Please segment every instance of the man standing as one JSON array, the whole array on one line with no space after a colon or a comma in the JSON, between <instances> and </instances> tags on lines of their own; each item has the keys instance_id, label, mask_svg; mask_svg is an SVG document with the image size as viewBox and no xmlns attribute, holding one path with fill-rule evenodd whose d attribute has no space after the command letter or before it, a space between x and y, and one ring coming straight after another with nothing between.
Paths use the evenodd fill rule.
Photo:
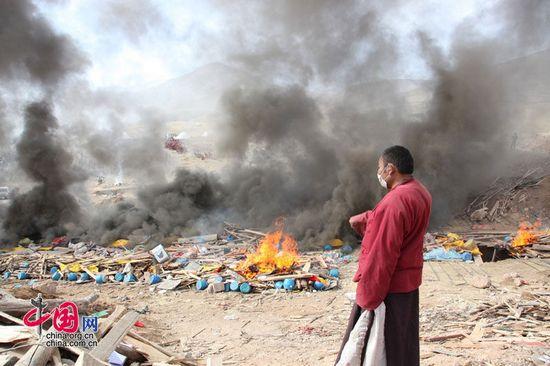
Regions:
<instances>
[{"instance_id":1,"label":"man standing","mask_svg":"<svg viewBox=\"0 0 550 366\"><path fill-rule=\"evenodd\" d=\"M373 312L383 302L385 307L384 338L387 366L412 366L420 364L419 347L419 294L418 289L421 283L423 260L423 239L428 226L432 199L426 188L412 176L414 165L412 156L406 148L401 146L393 146L386 149L379 159L377 176L380 184L389 191L373 209L352 217L350 221L352 228L362 236L361 250L358 269L353 280L357 284L356 303L352 311L342 348L348 340L350 333L363 311ZM370 327L365 340L365 348L370 331Z\"/></svg>"}]
</instances>

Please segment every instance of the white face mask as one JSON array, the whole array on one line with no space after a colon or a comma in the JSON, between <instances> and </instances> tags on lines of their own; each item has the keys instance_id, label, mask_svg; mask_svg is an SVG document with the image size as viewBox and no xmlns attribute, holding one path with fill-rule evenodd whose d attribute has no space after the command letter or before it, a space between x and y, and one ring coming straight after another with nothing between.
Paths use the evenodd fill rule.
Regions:
<instances>
[{"instance_id":1,"label":"white face mask","mask_svg":"<svg viewBox=\"0 0 550 366\"><path fill-rule=\"evenodd\" d=\"M387 189L387 182L382 178L381 174L378 174L377 172L377 177L381 186L386 189ZM386 167L385 166L382 172L384 171Z\"/></svg>"}]
</instances>

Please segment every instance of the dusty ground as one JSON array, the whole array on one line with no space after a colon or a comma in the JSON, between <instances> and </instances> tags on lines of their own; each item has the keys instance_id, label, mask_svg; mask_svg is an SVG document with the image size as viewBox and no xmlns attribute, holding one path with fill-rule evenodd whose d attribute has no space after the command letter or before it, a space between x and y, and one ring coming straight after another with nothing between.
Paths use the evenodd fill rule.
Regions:
<instances>
[{"instance_id":1,"label":"dusty ground","mask_svg":"<svg viewBox=\"0 0 550 366\"><path fill-rule=\"evenodd\" d=\"M344 293L355 290L350 278L357 264L353 262L341 267L343 274L342 288L332 291L312 293L277 293L255 294L225 293L213 295L187 290L161 293L153 292L145 285L105 285L85 284L81 285L60 283L58 287L59 296L69 299L96 292L100 294L95 310L112 309L119 303L135 309L148 305L149 313L141 318L146 327L139 330L150 339L166 344L169 349L199 356L220 355L226 365L333 365L351 306ZM502 293L536 292L550 301L550 287L548 283L550 263L537 260L507 260L494 263L473 264L463 263L425 263L424 282L421 288L421 337L432 336L466 327L463 323L454 321L454 313L463 314L481 302L489 300ZM533 360L544 354L550 355L549 338L549 324L540 324L546 331L546 337L542 340L525 332L525 336L505 337L496 341L494 336L479 340L467 338L436 342L421 342L421 365L534 365ZM504 274L517 272L528 284L519 287L499 284ZM471 278L488 274L494 286L487 289L477 289L468 284ZM1 285L8 290L16 282ZM472 330L474 322L465 328Z\"/></svg>"}]
</instances>

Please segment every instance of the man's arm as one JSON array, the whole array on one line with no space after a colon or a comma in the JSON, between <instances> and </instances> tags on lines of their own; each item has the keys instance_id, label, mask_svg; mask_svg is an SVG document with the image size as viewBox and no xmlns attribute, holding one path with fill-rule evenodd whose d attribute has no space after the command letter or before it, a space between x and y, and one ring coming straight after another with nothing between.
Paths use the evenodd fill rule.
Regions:
<instances>
[{"instance_id":1,"label":"man's arm","mask_svg":"<svg viewBox=\"0 0 550 366\"><path fill-rule=\"evenodd\" d=\"M363 237L366 229L367 223L367 213L370 211L367 211L360 214L353 216L349 219L349 222L352 228L362 237Z\"/></svg>"},{"instance_id":2,"label":"man's arm","mask_svg":"<svg viewBox=\"0 0 550 366\"><path fill-rule=\"evenodd\" d=\"M358 280L357 297L357 304L362 308L370 310L376 309L388 294L390 284L400 254L404 236L405 224L403 213L398 206L390 204L378 208L369 223L369 229L366 234L370 244L368 252L361 256L360 260L358 273L356 275Z\"/></svg>"}]
</instances>

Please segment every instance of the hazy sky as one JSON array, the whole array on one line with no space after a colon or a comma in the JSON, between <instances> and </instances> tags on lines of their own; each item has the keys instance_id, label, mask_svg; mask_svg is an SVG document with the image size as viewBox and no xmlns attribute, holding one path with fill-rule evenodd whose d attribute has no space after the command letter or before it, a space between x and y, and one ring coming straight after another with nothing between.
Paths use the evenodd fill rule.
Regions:
<instances>
[{"instance_id":1,"label":"hazy sky","mask_svg":"<svg viewBox=\"0 0 550 366\"><path fill-rule=\"evenodd\" d=\"M193 0L168 1L122 0L77 0L55 1L42 0L37 4L40 10L51 22L58 31L71 36L92 63L85 73L92 85L98 87L136 87L154 84L189 72L207 63L225 61L225 55L220 44L227 35L225 26L228 18L232 17L227 8L222 9L215 1ZM403 3L394 11L385 13L383 23L399 38L399 49L403 56L398 77L425 78L425 71L414 46L416 30L426 30L445 47L448 43L453 30L465 18L489 8L494 1L468 0L399 1Z\"/></svg>"}]
</instances>

